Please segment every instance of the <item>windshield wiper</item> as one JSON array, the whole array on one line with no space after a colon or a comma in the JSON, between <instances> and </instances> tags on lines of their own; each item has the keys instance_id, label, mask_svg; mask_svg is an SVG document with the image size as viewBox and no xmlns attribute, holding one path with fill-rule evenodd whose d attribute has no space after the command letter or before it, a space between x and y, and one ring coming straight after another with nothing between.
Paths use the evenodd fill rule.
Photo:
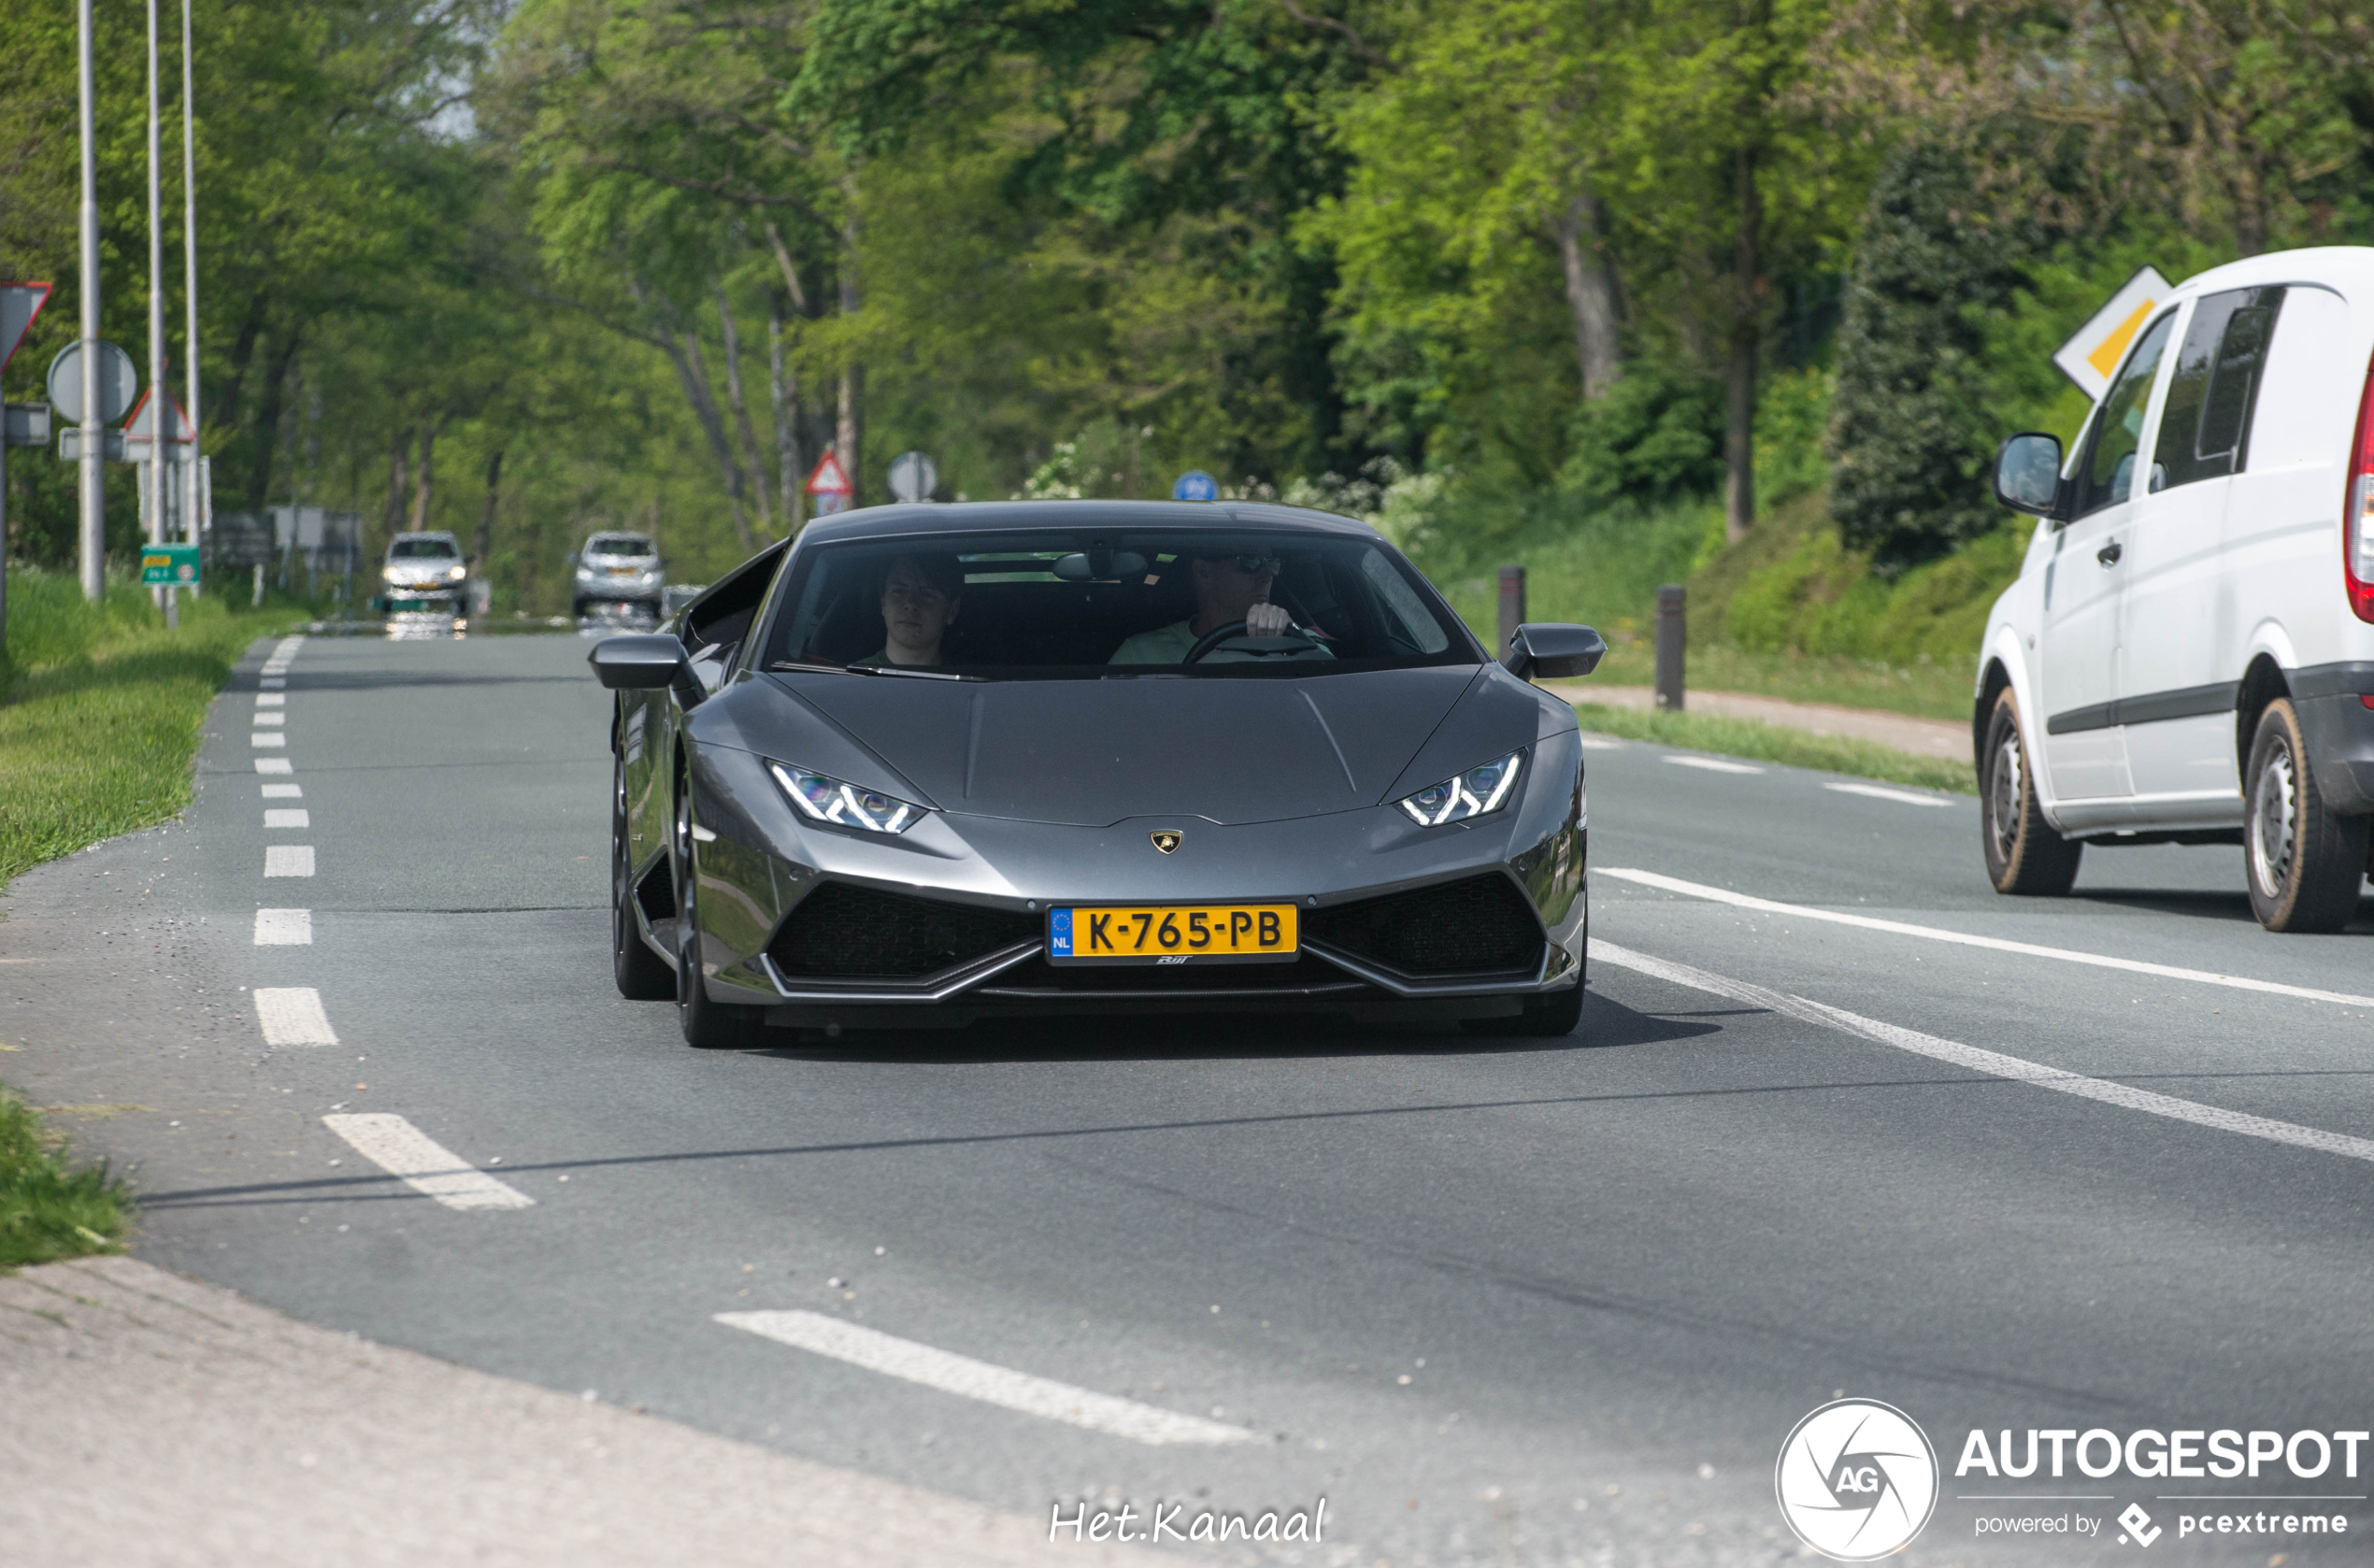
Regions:
<instances>
[{"instance_id":1,"label":"windshield wiper","mask_svg":"<svg viewBox=\"0 0 2374 1568\"><path fill-rule=\"evenodd\" d=\"M909 666L854 664L846 667L850 672L871 676L969 682L980 682L986 678L980 676Z\"/></svg>"},{"instance_id":2,"label":"windshield wiper","mask_svg":"<svg viewBox=\"0 0 2374 1568\"><path fill-rule=\"evenodd\" d=\"M772 672L851 673L850 666L837 663L817 661L776 660L770 663L766 668Z\"/></svg>"}]
</instances>

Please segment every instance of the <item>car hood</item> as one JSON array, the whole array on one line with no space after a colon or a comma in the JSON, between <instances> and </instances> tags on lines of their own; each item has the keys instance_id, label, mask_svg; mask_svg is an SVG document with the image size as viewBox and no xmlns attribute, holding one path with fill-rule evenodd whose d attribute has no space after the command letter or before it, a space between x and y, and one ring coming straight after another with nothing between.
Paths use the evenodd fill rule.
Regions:
<instances>
[{"instance_id":1,"label":"car hood","mask_svg":"<svg viewBox=\"0 0 2374 1568\"><path fill-rule=\"evenodd\" d=\"M1378 803L1480 674L1477 666L1436 666L1293 679L1233 677L965 682L804 673L765 677L909 782L927 803L951 812L1090 827L1147 816L1197 817L1218 823L1250 823L1350 809ZM798 754L801 726L788 722L780 737L753 733L770 727L751 715L737 726L740 743L782 760L824 764Z\"/></svg>"}]
</instances>

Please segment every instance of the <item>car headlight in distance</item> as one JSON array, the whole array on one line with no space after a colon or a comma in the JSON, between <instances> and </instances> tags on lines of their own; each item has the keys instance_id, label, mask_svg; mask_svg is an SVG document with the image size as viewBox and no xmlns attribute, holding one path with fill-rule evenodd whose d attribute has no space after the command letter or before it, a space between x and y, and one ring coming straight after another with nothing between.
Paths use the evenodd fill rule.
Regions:
<instances>
[{"instance_id":1,"label":"car headlight in distance","mask_svg":"<svg viewBox=\"0 0 2374 1568\"><path fill-rule=\"evenodd\" d=\"M1418 825L1430 826L1470 820L1496 810L1510 799L1524 754L1522 750L1467 771L1401 800L1397 804Z\"/></svg>"},{"instance_id":2,"label":"car headlight in distance","mask_svg":"<svg viewBox=\"0 0 2374 1568\"><path fill-rule=\"evenodd\" d=\"M456 581L463 580L466 576L466 567L457 565L450 569L448 575L450 579Z\"/></svg>"},{"instance_id":3,"label":"car headlight in distance","mask_svg":"<svg viewBox=\"0 0 2374 1568\"><path fill-rule=\"evenodd\" d=\"M927 808L825 776L781 763L770 763L771 772L803 815L814 820L886 834L902 834L926 814Z\"/></svg>"}]
</instances>

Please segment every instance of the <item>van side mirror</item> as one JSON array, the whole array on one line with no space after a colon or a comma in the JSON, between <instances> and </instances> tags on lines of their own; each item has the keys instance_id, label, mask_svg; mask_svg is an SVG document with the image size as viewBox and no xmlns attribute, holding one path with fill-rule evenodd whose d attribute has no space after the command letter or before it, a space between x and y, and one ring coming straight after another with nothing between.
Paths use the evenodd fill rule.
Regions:
<instances>
[{"instance_id":1,"label":"van side mirror","mask_svg":"<svg viewBox=\"0 0 2374 1568\"><path fill-rule=\"evenodd\" d=\"M1588 626L1562 623L1526 623L1517 627L1502 663L1505 668L1522 679L1556 678L1589 675L1608 650L1600 634Z\"/></svg>"},{"instance_id":2,"label":"van side mirror","mask_svg":"<svg viewBox=\"0 0 2374 1568\"><path fill-rule=\"evenodd\" d=\"M2063 453L2058 438L2048 434L2025 433L2009 436L1998 449L1995 477L1995 493L2002 505L2022 512L2050 519L2057 517Z\"/></svg>"}]
</instances>

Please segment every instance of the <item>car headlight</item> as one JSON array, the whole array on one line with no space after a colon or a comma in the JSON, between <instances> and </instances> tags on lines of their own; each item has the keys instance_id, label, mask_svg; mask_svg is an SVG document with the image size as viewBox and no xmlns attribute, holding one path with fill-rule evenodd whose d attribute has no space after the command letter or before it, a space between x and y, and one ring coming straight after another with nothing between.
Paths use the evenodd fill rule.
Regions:
<instances>
[{"instance_id":1,"label":"car headlight","mask_svg":"<svg viewBox=\"0 0 2374 1568\"><path fill-rule=\"evenodd\" d=\"M770 763L771 772L803 815L814 820L886 834L902 834L926 814L928 808L807 770L780 763Z\"/></svg>"},{"instance_id":2,"label":"car headlight","mask_svg":"<svg viewBox=\"0 0 2374 1568\"><path fill-rule=\"evenodd\" d=\"M1397 802L1401 808L1422 827L1469 820L1496 810L1509 800L1524 756L1521 750L1492 763L1469 770Z\"/></svg>"},{"instance_id":3,"label":"car headlight","mask_svg":"<svg viewBox=\"0 0 2374 1568\"><path fill-rule=\"evenodd\" d=\"M457 565L450 569L448 576L450 580L461 581L466 577L466 566Z\"/></svg>"},{"instance_id":4,"label":"car headlight","mask_svg":"<svg viewBox=\"0 0 2374 1568\"><path fill-rule=\"evenodd\" d=\"M381 573L383 581L393 584L399 580L397 570L392 567L385 567Z\"/></svg>"}]
</instances>

